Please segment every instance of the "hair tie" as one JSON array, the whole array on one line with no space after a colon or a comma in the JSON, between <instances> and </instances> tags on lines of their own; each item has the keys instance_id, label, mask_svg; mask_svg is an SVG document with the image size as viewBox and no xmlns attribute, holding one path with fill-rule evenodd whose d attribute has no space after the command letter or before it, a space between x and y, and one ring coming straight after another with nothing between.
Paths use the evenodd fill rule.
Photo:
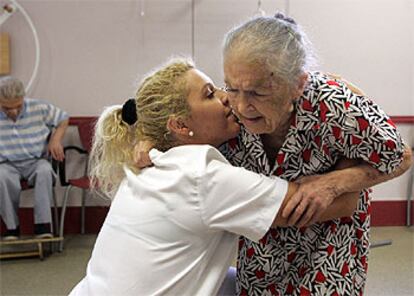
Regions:
<instances>
[{"instance_id":1,"label":"hair tie","mask_svg":"<svg viewBox=\"0 0 414 296\"><path fill-rule=\"evenodd\" d=\"M283 21L282 24L284 21L284 26L286 29L289 35L294 39L296 39L296 35L294 30L291 27L292 25L295 26L297 25L294 19L284 15L283 13L277 12L274 16L275 19Z\"/></svg>"},{"instance_id":2,"label":"hair tie","mask_svg":"<svg viewBox=\"0 0 414 296\"><path fill-rule=\"evenodd\" d=\"M136 123L138 119L137 113L136 106L135 98L130 98L132 99L128 99L123 105L122 110L122 120L129 125L132 125Z\"/></svg>"},{"instance_id":3,"label":"hair tie","mask_svg":"<svg viewBox=\"0 0 414 296\"><path fill-rule=\"evenodd\" d=\"M282 20L293 25L297 25L296 21L292 18L287 16L280 12L277 12L274 16L274 18Z\"/></svg>"}]
</instances>

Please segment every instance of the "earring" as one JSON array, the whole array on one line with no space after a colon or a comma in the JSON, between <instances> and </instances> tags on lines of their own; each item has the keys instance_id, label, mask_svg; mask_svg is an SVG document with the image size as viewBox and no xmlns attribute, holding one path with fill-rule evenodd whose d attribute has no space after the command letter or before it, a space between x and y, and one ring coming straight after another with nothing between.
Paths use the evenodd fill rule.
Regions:
<instances>
[{"instance_id":1,"label":"earring","mask_svg":"<svg viewBox=\"0 0 414 296\"><path fill-rule=\"evenodd\" d=\"M191 137L195 136L194 135L194 132L193 131L189 131L188 135Z\"/></svg>"},{"instance_id":2,"label":"earring","mask_svg":"<svg viewBox=\"0 0 414 296\"><path fill-rule=\"evenodd\" d=\"M294 99L291 104L289 108L288 112L291 113L295 110L295 106L297 105L298 99Z\"/></svg>"}]
</instances>

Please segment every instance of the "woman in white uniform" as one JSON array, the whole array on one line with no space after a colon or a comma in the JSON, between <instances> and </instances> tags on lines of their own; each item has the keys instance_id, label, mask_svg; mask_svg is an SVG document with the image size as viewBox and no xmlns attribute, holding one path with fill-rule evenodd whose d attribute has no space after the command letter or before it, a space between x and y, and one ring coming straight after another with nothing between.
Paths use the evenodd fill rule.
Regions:
<instances>
[{"instance_id":1,"label":"woman in white uniform","mask_svg":"<svg viewBox=\"0 0 414 296\"><path fill-rule=\"evenodd\" d=\"M215 147L236 136L239 131L239 126L228 104L226 94L215 87L210 78L198 70L187 60L175 60L146 77L138 88L135 99L127 101L124 105L109 108L102 114L97 123L91 158L91 174L101 190L114 197L110 210L99 234L84 279L72 290L71 295L216 295L229 267L237 252L237 241L239 234L257 242L273 226L285 225L286 221L278 214L285 203L298 187L279 178L270 178L230 165ZM134 167L133 156L134 145L140 140L151 140L155 148L149 152L153 166L139 171ZM328 208L323 219L347 215L356 207L357 196L339 199Z\"/></svg>"}]
</instances>

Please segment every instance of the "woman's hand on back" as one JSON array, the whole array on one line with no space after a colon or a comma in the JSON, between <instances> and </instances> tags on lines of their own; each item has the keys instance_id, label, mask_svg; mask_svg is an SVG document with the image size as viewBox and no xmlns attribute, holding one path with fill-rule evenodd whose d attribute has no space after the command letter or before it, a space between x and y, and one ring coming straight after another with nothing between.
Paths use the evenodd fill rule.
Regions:
<instances>
[{"instance_id":1,"label":"woman's hand on back","mask_svg":"<svg viewBox=\"0 0 414 296\"><path fill-rule=\"evenodd\" d=\"M152 142L150 141L145 140L143 141L139 141L134 147L133 158L135 166L139 168L140 169L142 169L146 167L152 166L153 164L149 156L149 152L154 146Z\"/></svg>"},{"instance_id":2,"label":"woman's hand on back","mask_svg":"<svg viewBox=\"0 0 414 296\"><path fill-rule=\"evenodd\" d=\"M365 92L361 89L355 85L351 82L350 82L339 75L337 74L327 73L327 75L331 78L342 81L354 94L361 96L366 96Z\"/></svg>"}]
</instances>

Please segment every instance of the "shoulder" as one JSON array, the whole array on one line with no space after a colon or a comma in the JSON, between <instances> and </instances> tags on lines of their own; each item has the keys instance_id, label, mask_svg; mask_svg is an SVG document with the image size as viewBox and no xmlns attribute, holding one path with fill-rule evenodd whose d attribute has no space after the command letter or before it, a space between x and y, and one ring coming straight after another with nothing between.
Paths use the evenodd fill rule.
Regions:
<instances>
[{"instance_id":1,"label":"shoulder","mask_svg":"<svg viewBox=\"0 0 414 296\"><path fill-rule=\"evenodd\" d=\"M43 100L35 98L25 98L24 100L27 105L30 106L46 106L51 105L51 104Z\"/></svg>"},{"instance_id":2,"label":"shoulder","mask_svg":"<svg viewBox=\"0 0 414 296\"><path fill-rule=\"evenodd\" d=\"M351 95L352 94L349 88L342 81L332 78L326 74L321 72L309 72L308 84L301 98L303 100L307 100L312 103L328 100L334 98L343 98Z\"/></svg>"},{"instance_id":3,"label":"shoulder","mask_svg":"<svg viewBox=\"0 0 414 296\"><path fill-rule=\"evenodd\" d=\"M304 114L308 115L311 114L315 116L315 118L319 117L323 123L326 119L335 118L341 114L348 112L349 107L351 103L355 103L359 101L364 101L366 97L358 96L351 91L346 84L340 80L334 79L324 73L318 72L309 72L308 84L299 100L296 103L296 108L299 115Z\"/></svg>"},{"instance_id":4,"label":"shoulder","mask_svg":"<svg viewBox=\"0 0 414 296\"><path fill-rule=\"evenodd\" d=\"M174 147L165 152L161 152L153 148L150 152L150 157L155 166L170 166L179 167L183 170L196 171L201 172L205 170L211 163L216 161L221 163L228 164L228 162L218 149L212 146L208 145L184 145L180 146Z\"/></svg>"},{"instance_id":5,"label":"shoulder","mask_svg":"<svg viewBox=\"0 0 414 296\"><path fill-rule=\"evenodd\" d=\"M49 109L52 105L49 103L43 100L32 98L26 98L24 99L28 110L31 111L44 111Z\"/></svg>"}]
</instances>

